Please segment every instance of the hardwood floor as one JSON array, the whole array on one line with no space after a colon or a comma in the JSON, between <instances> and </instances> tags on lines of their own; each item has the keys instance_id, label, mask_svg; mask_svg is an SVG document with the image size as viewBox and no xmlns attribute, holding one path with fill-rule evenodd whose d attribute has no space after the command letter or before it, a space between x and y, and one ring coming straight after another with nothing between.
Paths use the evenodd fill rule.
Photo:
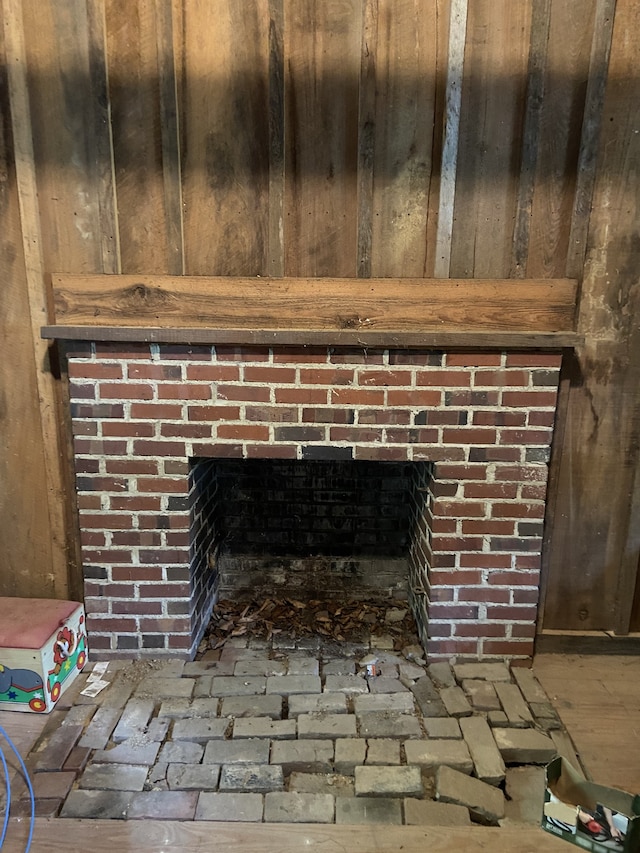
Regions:
<instances>
[{"instance_id":1,"label":"hardwood floor","mask_svg":"<svg viewBox=\"0 0 640 853\"><path fill-rule=\"evenodd\" d=\"M559 655L546 654L537 656L534 663L534 671L551 699L573 741L588 776L598 783L635 793L640 793L640 658L627 656Z\"/></svg>"}]
</instances>

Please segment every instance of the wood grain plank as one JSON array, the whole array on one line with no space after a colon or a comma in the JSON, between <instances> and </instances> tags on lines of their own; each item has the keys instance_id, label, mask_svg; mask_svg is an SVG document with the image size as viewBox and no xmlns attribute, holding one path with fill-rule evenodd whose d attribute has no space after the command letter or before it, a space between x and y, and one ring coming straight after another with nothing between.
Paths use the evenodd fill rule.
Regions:
<instances>
[{"instance_id":1,"label":"wood grain plank","mask_svg":"<svg viewBox=\"0 0 640 853\"><path fill-rule=\"evenodd\" d=\"M577 283L570 280L513 282L491 281L396 279L278 279L143 276L75 276L53 275L52 280L56 322L67 325L142 325L143 321L150 326L268 329L289 328L312 330L334 329L417 331L427 329L483 329L538 332L573 331Z\"/></svg>"},{"instance_id":2,"label":"wood grain plank","mask_svg":"<svg viewBox=\"0 0 640 853\"><path fill-rule=\"evenodd\" d=\"M65 853L70 849L88 849L95 853L117 850L122 853L200 853L211 846L212 835L219 850L237 850L243 853L298 853L305 849L320 849L328 853L342 853L347 849L353 853L421 853L425 850L435 853L485 853L489 849L495 853L562 853L567 843L536 827L520 825L511 827L468 827L350 826L307 824L261 824L190 821L133 820L129 821L64 819L64 833L59 831L60 820L38 818L35 825L33 853ZM13 820L9 828L6 853L20 853L24 850L29 822Z\"/></svg>"},{"instance_id":3,"label":"wood grain plank","mask_svg":"<svg viewBox=\"0 0 640 853\"><path fill-rule=\"evenodd\" d=\"M529 249L531 214L533 200L537 159L540 142L541 118L544 99L545 70L551 10L551 0L539 0L532 5L531 35L527 76L527 90L524 122L522 134L522 148L516 212L513 240L512 276L525 277Z\"/></svg>"},{"instance_id":4,"label":"wood grain plank","mask_svg":"<svg viewBox=\"0 0 640 853\"><path fill-rule=\"evenodd\" d=\"M565 520L552 531L548 588L543 625L548 629L621 630L619 599L632 598L638 562L640 521L634 490L637 481L640 422L640 324L640 287L637 271L640 266L639 207L636 179L640 164L640 107L631 84L640 62L640 48L631 31L640 14L640 0L619 0L616 6L611 53L597 161L597 176L593 196L584 280L582 286L579 329L586 335L584 345L577 350L576 379L572 385L566 431L560 459L559 508Z\"/></svg>"},{"instance_id":5,"label":"wood grain plank","mask_svg":"<svg viewBox=\"0 0 640 853\"><path fill-rule=\"evenodd\" d=\"M283 0L269 0L269 184L268 221L268 275L280 277L284 275L284 202L285 180L285 121L284 88L284 9Z\"/></svg>"},{"instance_id":6,"label":"wood grain plank","mask_svg":"<svg viewBox=\"0 0 640 853\"><path fill-rule=\"evenodd\" d=\"M310 0L302 4L295 0L285 0L285 79L286 137L285 157L286 169L285 205L285 276L355 276L357 272L357 222L358 102L362 18L361 3L355 0Z\"/></svg>"},{"instance_id":7,"label":"wood grain plank","mask_svg":"<svg viewBox=\"0 0 640 853\"><path fill-rule=\"evenodd\" d=\"M363 0L361 63L359 87L357 187L357 273L359 277L368 278L372 275L372 258L373 194L376 114L378 30L379 0Z\"/></svg>"},{"instance_id":8,"label":"wood grain plank","mask_svg":"<svg viewBox=\"0 0 640 853\"><path fill-rule=\"evenodd\" d=\"M447 277L450 273L457 171L460 141L460 119L461 115L465 49L467 34L468 6L467 0L451 0L448 36L449 41L447 67L444 129L440 169L439 204L436 239L434 274L439 277Z\"/></svg>"},{"instance_id":9,"label":"wood grain plank","mask_svg":"<svg viewBox=\"0 0 640 853\"><path fill-rule=\"evenodd\" d=\"M50 349L40 337L39 328L48 315L39 225L38 204L21 2L4 0L2 8L3 32L0 36L0 115L0 174L0 215L2 220L0 255L0 324L2 341L10 343L0 371L0 417L3 439L0 460L0 480L3 485L0 500L0 536L3 565L0 580L2 594L42 597L65 598L69 589L67 558L68 504L65 498L66 486L61 465L63 447L58 430L58 401L50 360Z\"/></svg>"},{"instance_id":10,"label":"wood grain plank","mask_svg":"<svg viewBox=\"0 0 640 853\"><path fill-rule=\"evenodd\" d=\"M566 0L562 3L552 2L544 77L544 97L541 105L540 128L535 179L531 209L528 252L526 258L526 275L533 277L555 277L565 275L571 221L578 170L578 162L582 122L585 100L585 82L588 78L590 48L594 27L595 0ZM583 273L580 266L578 277Z\"/></svg>"},{"instance_id":11,"label":"wood grain plank","mask_svg":"<svg viewBox=\"0 0 640 853\"><path fill-rule=\"evenodd\" d=\"M426 268L428 201L433 168L432 151L434 133L437 47L437 4L424 4L418 0L380 0L378 22L374 149L371 274L375 276L424 276Z\"/></svg>"},{"instance_id":12,"label":"wood grain plank","mask_svg":"<svg viewBox=\"0 0 640 853\"><path fill-rule=\"evenodd\" d=\"M511 266L511 250L515 218L523 116L526 88L531 6L527 3L514 3L509 0L474 0L469 9L464 66L459 148L450 272L454 277L508 277Z\"/></svg>"},{"instance_id":13,"label":"wood grain plank","mask_svg":"<svg viewBox=\"0 0 640 853\"><path fill-rule=\"evenodd\" d=\"M258 0L250 4L240 4L235 0L194 0L184 6L184 74L181 122L184 126L183 167L183 187L185 254L185 269L190 274L236 275L264 275L268 273L269 197L269 0Z\"/></svg>"},{"instance_id":14,"label":"wood grain plank","mask_svg":"<svg viewBox=\"0 0 640 853\"><path fill-rule=\"evenodd\" d=\"M164 273L169 271L168 229L165 220L165 200L163 131L161 118L158 69L163 66L158 56L157 7L153 0L143 0L134 4L116 0L106 0L106 36L115 174L118 203L118 229L122 272ZM170 81L162 80L161 87L170 88ZM173 173L174 181L180 176Z\"/></svg>"}]
</instances>

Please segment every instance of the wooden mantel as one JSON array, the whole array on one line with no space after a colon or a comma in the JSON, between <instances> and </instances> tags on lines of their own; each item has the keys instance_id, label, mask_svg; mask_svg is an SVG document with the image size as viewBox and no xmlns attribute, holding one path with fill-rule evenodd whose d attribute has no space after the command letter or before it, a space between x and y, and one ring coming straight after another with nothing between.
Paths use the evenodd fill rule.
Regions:
<instances>
[{"instance_id":1,"label":"wooden mantel","mask_svg":"<svg viewBox=\"0 0 640 853\"><path fill-rule=\"evenodd\" d=\"M441 279L267 278L142 275L52 275L53 322L42 329L44 339L132 341L203 344L351 345L397 347L457 347L561 349L574 346L580 339L575 330L578 282L571 279Z\"/></svg>"}]
</instances>

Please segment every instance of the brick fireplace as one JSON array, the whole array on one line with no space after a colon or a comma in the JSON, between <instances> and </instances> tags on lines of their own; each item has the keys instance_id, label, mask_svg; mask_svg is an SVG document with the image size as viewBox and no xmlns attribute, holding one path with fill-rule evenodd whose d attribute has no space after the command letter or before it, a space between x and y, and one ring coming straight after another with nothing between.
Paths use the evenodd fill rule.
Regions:
<instances>
[{"instance_id":1,"label":"brick fireplace","mask_svg":"<svg viewBox=\"0 0 640 853\"><path fill-rule=\"evenodd\" d=\"M349 521L372 546L358 551L342 538L340 554L325 553L306 573L352 573L394 596L408 594L429 659L531 656L539 595L540 563L549 453L555 416L561 353L534 351L462 351L365 349L356 347L226 346L92 342L70 344L68 353L77 492L89 637L94 656L193 656L226 573L220 568L224 523L214 520L232 500L219 490L243 479L243 463L264 477L298 477L310 465L320 485L366 470L376 483L384 475L406 483L404 496L386 504L406 506L354 523L355 513L324 511ZM248 555L231 565L258 578L255 556L264 547L272 568L293 545L278 534L271 544L262 530ZM404 529L407 535L375 539L386 525L374 519L391 519L388 530ZM288 564L292 572L304 558L299 542ZM321 587L330 588L335 579L325 575Z\"/></svg>"}]
</instances>

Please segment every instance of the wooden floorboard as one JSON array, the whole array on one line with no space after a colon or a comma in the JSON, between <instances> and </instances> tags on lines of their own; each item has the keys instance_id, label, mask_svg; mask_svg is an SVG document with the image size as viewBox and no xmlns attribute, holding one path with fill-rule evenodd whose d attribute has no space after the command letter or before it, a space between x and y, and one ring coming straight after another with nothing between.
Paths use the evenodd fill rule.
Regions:
<instances>
[{"instance_id":1,"label":"wooden floorboard","mask_svg":"<svg viewBox=\"0 0 640 853\"><path fill-rule=\"evenodd\" d=\"M628 791L635 794L640 792L640 658L628 656L598 655L562 655L542 654L535 657L534 671L551 699L573 741L577 752L589 777L598 783Z\"/></svg>"},{"instance_id":2,"label":"wooden floorboard","mask_svg":"<svg viewBox=\"0 0 640 853\"><path fill-rule=\"evenodd\" d=\"M203 853L207 851L236 851L240 853L301 853L308 850L323 853L419 853L506 853L566 853L566 843L536 827L498 828L478 827L422 827L249 824L159 821L132 821L37 819L31 853L66 853L77 850L114 853ZM6 853L24 853L27 828L24 821L10 826Z\"/></svg>"}]
</instances>

